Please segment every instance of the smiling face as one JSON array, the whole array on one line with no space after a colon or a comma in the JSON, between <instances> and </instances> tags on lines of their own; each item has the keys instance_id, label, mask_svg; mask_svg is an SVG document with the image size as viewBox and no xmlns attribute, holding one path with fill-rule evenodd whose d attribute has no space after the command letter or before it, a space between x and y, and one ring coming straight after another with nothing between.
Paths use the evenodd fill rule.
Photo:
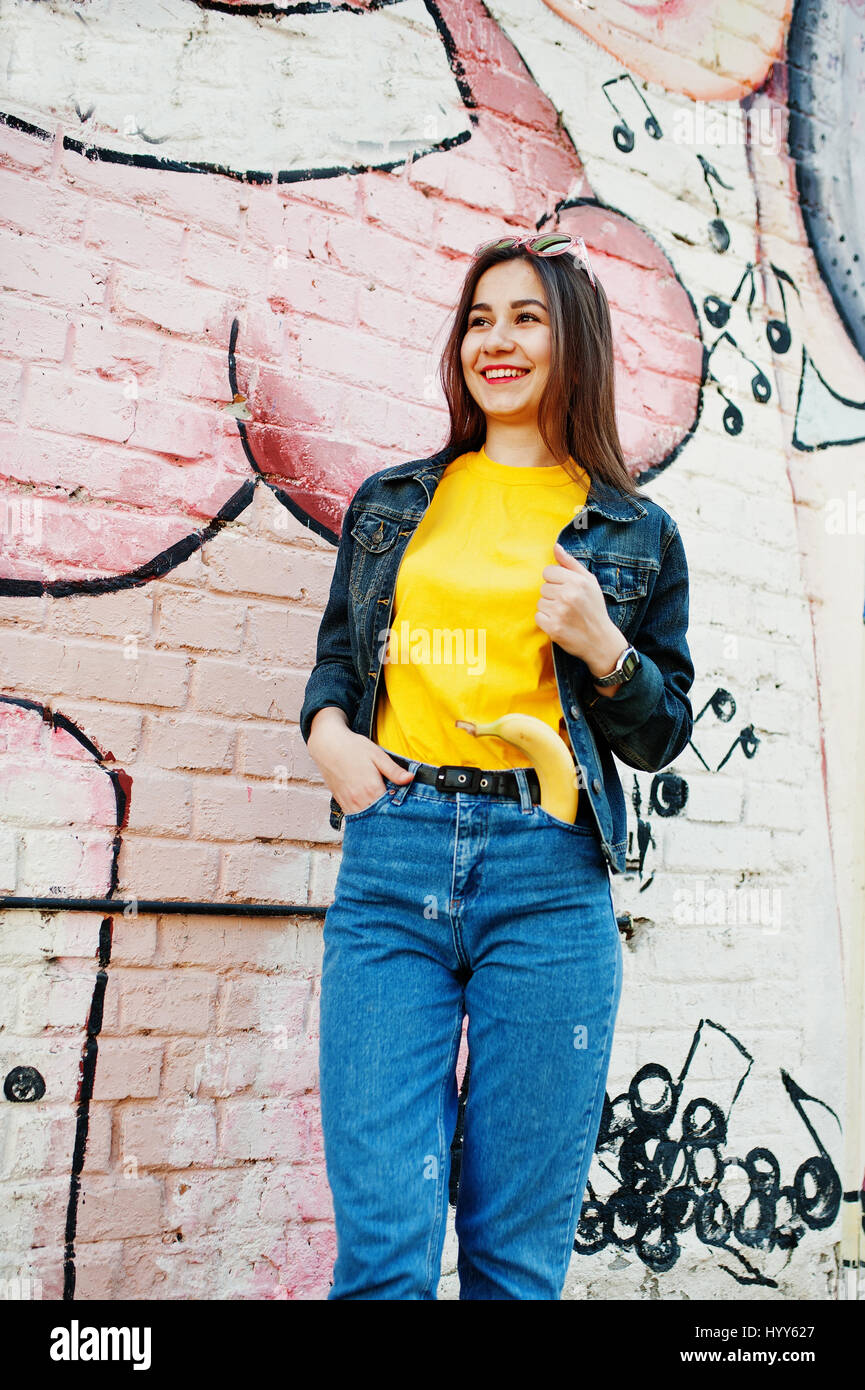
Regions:
<instances>
[{"instance_id":1,"label":"smiling face","mask_svg":"<svg viewBox=\"0 0 865 1390\"><path fill-rule=\"evenodd\" d=\"M539 404L549 375L552 339L546 294L540 276L526 259L519 257L492 266L479 277L467 319L467 325L461 345L461 361L468 390L486 417L512 424L536 422Z\"/></svg>"}]
</instances>

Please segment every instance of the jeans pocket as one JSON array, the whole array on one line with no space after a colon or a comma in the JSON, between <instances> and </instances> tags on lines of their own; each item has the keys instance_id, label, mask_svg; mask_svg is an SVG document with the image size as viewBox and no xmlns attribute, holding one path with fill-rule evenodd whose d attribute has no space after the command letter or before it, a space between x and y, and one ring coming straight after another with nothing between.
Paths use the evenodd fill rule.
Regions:
<instances>
[{"instance_id":1,"label":"jeans pocket","mask_svg":"<svg viewBox=\"0 0 865 1390\"><path fill-rule=\"evenodd\" d=\"M540 818L540 822L551 826L585 836L593 836L594 832L591 826L580 823L573 823L564 821L554 816L537 802L534 807L534 813Z\"/></svg>"},{"instance_id":2,"label":"jeans pocket","mask_svg":"<svg viewBox=\"0 0 865 1390\"><path fill-rule=\"evenodd\" d=\"M380 796L367 806L355 812L343 812L343 818L344 822L353 822L374 812L378 809L389 803L392 789L394 784L386 779L386 789Z\"/></svg>"}]
</instances>

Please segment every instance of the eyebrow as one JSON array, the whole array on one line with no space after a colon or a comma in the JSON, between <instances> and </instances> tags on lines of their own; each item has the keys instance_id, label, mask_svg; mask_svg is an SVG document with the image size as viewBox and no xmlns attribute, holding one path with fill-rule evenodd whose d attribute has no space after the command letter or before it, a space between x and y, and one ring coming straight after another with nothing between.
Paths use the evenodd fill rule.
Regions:
<instances>
[{"instance_id":1,"label":"eyebrow","mask_svg":"<svg viewBox=\"0 0 865 1390\"><path fill-rule=\"evenodd\" d=\"M531 304L537 305L546 311L546 306L542 301L532 298L526 298L511 301L510 305L511 309ZM468 312L472 312L476 310L491 310L492 306L488 303L484 302L479 302L472 305Z\"/></svg>"}]
</instances>

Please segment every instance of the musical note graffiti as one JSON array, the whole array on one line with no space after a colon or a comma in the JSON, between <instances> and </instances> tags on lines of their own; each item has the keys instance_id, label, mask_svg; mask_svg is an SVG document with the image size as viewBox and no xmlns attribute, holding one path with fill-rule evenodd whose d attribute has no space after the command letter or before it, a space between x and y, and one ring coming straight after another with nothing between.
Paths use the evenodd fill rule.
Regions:
<instances>
[{"instance_id":1,"label":"musical note graffiti","mask_svg":"<svg viewBox=\"0 0 865 1390\"><path fill-rule=\"evenodd\" d=\"M628 84L647 114L643 120L643 127L653 140L662 139L663 132L657 118L645 98L636 85L631 74L627 73L619 77L610 79L602 84L603 94L619 118L618 122L613 128L613 139L616 146L622 153L629 153L633 150L635 142L634 132L619 107L610 94L608 88L624 84Z\"/></svg>"},{"instance_id":2,"label":"musical note graffiti","mask_svg":"<svg viewBox=\"0 0 865 1390\"><path fill-rule=\"evenodd\" d=\"M726 1152L732 1112L755 1061L743 1043L720 1024L703 1017L694 1032L688 1054L676 1080L664 1065L648 1062L636 1070L626 1090L611 1099L607 1092L574 1245L575 1254L593 1255L611 1246L634 1255L655 1274L669 1271L680 1257L686 1232L735 1263L718 1265L739 1284L778 1288L776 1265L786 1264L809 1230L827 1229L836 1219L842 1198L842 1184L830 1153L804 1107L806 1101L826 1111L841 1129L836 1111L804 1090L784 1068L778 1069L782 1084L816 1151L799 1162L790 1182L782 1182L782 1163L766 1145L751 1146L742 1159ZM460 1091L457 1123L451 1147L449 1205L457 1202L471 1061L469 1056ZM716 1096L710 1097L699 1077L710 1073L715 1078Z\"/></svg>"},{"instance_id":3,"label":"musical note graffiti","mask_svg":"<svg viewBox=\"0 0 865 1390\"><path fill-rule=\"evenodd\" d=\"M758 265L749 260L732 294L708 293L702 300L703 315L717 337L706 345L706 384L713 388L723 404L722 422L727 435L738 436L745 428L744 396L763 406L774 397L767 364L762 366L743 344L742 336L732 330L731 313L747 286L745 313L755 343L763 333L773 355L788 354L793 344L787 296L791 290L801 298L791 274L772 262ZM799 387L791 442L796 449L808 451L865 441L865 402L845 397L823 377L803 343ZM849 331L862 351L861 314L853 315L862 273L849 218L841 232L822 215L827 199L812 197L801 204L816 257ZM666 139L662 122L631 74L626 72L600 83L601 94L617 118L611 133L616 150L630 160L638 149L637 135L642 128L654 143ZM694 150L695 168L712 207L706 221L707 245L720 257L729 251L733 240L720 193L734 194L734 185L702 151ZM794 104L790 111L791 149L796 147L800 185L825 188L828 178L815 161L806 123L812 119ZM759 273L767 283L766 298L781 301L767 322L755 323L752 314L756 299L755 276ZM702 107L697 103L697 120L688 109L674 113L688 129L688 143L699 143L698 131L707 137ZM745 114L740 136L746 146L755 140L753 114L738 104L727 106L727 119ZM813 82L813 64L811 74L794 73L794 84ZM681 132L673 128L673 142L682 145ZM822 106L811 103L805 111L822 110ZM724 112L715 110L712 115L721 122ZM779 107L768 115L786 115ZM839 178L832 180L835 198Z\"/></svg>"},{"instance_id":4,"label":"musical note graffiti","mask_svg":"<svg viewBox=\"0 0 865 1390\"><path fill-rule=\"evenodd\" d=\"M634 819L634 828L629 827L626 869L640 879L640 892L644 891L653 883L654 871L648 872L651 852L657 848L653 827L653 817L666 819L680 815L687 805L689 793L687 780L676 771L668 769L653 775L646 799L643 794L639 775L633 771L630 800ZM752 724L746 724L739 731L719 757L712 759L709 750L710 739L702 739L703 751L696 743L693 731L688 744L705 770L711 773L719 773L738 750L749 760L754 757L760 742ZM728 724L734 719L737 707L733 694L718 686L694 717L694 730L710 714L719 724ZM644 798L648 804L644 812Z\"/></svg>"},{"instance_id":5,"label":"musical note graffiti","mask_svg":"<svg viewBox=\"0 0 865 1390\"><path fill-rule=\"evenodd\" d=\"M588 1256L611 1246L634 1255L654 1273L669 1271L679 1258L686 1231L733 1262L718 1265L739 1284L778 1288L768 1257L779 1251L774 1264L786 1264L808 1231L829 1228L839 1212L842 1190L838 1172L803 1103L810 1102L826 1111L841 1129L836 1111L807 1092L781 1067L781 1082L817 1151L799 1163L790 1181L782 1183L782 1164L767 1146L752 1146L742 1159L726 1152L731 1113L755 1060L742 1043L718 1023L701 1018L682 1069L675 1081L667 1067L649 1062L636 1071L626 1091L605 1102L592 1168L574 1242L575 1253ZM710 1075L723 1077L718 1086L735 1089L728 1103L705 1094L704 1084L691 1078L707 1072L707 1053L714 1056Z\"/></svg>"},{"instance_id":6,"label":"musical note graffiti","mask_svg":"<svg viewBox=\"0 0 865 1390\"><path fill-rule=\"evenodd\" d=\"M755 754L760 741L754 730L753 723L742 728L733 740L726 752L714 768L711 768L694 741L693 732L689 744L706 771L721 771L736 749L740 748L744 756L750 760ZM729 723L735 715L737 706L734 698L730 692L718 687L694 717L694 729L710 710L721 723Z\"/></svg>"},{"instance_id":7,"label":"musical note graffiti","mask_svg":"<svg viewBox=\"0 0 865 1390\"><path fill-rule=\"evenodd\" d=\"M712 187L712 181L728 191L732 191L732 186L724 181L713 166L705 158L702 154L698 154L697 158L701 166L704 182L714 207L715 217L711 219L708 225L710 241L715 251L722 254L728 250L730 243L730 236L728 227L721 215L721 209Z\"/></svg>"}]
</instances>

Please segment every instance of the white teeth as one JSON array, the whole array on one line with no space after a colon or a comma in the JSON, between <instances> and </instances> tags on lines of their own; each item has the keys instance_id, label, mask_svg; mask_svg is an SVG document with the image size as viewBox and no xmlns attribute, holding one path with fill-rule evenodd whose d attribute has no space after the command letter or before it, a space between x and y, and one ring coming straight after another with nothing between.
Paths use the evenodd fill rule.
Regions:
<instances>
[{"instance_id":1,"label":"white teeth","mask_svg":"<svg viewBox=\"0 0 865 1390\"><path fill-rule=\"evenodd\" d=\"M526 374L527 369L515 371L512 369L495 369L482 372L486 379L498 379L506 377L515 379L520 376Z\"/></svg>"}]
</instances>

